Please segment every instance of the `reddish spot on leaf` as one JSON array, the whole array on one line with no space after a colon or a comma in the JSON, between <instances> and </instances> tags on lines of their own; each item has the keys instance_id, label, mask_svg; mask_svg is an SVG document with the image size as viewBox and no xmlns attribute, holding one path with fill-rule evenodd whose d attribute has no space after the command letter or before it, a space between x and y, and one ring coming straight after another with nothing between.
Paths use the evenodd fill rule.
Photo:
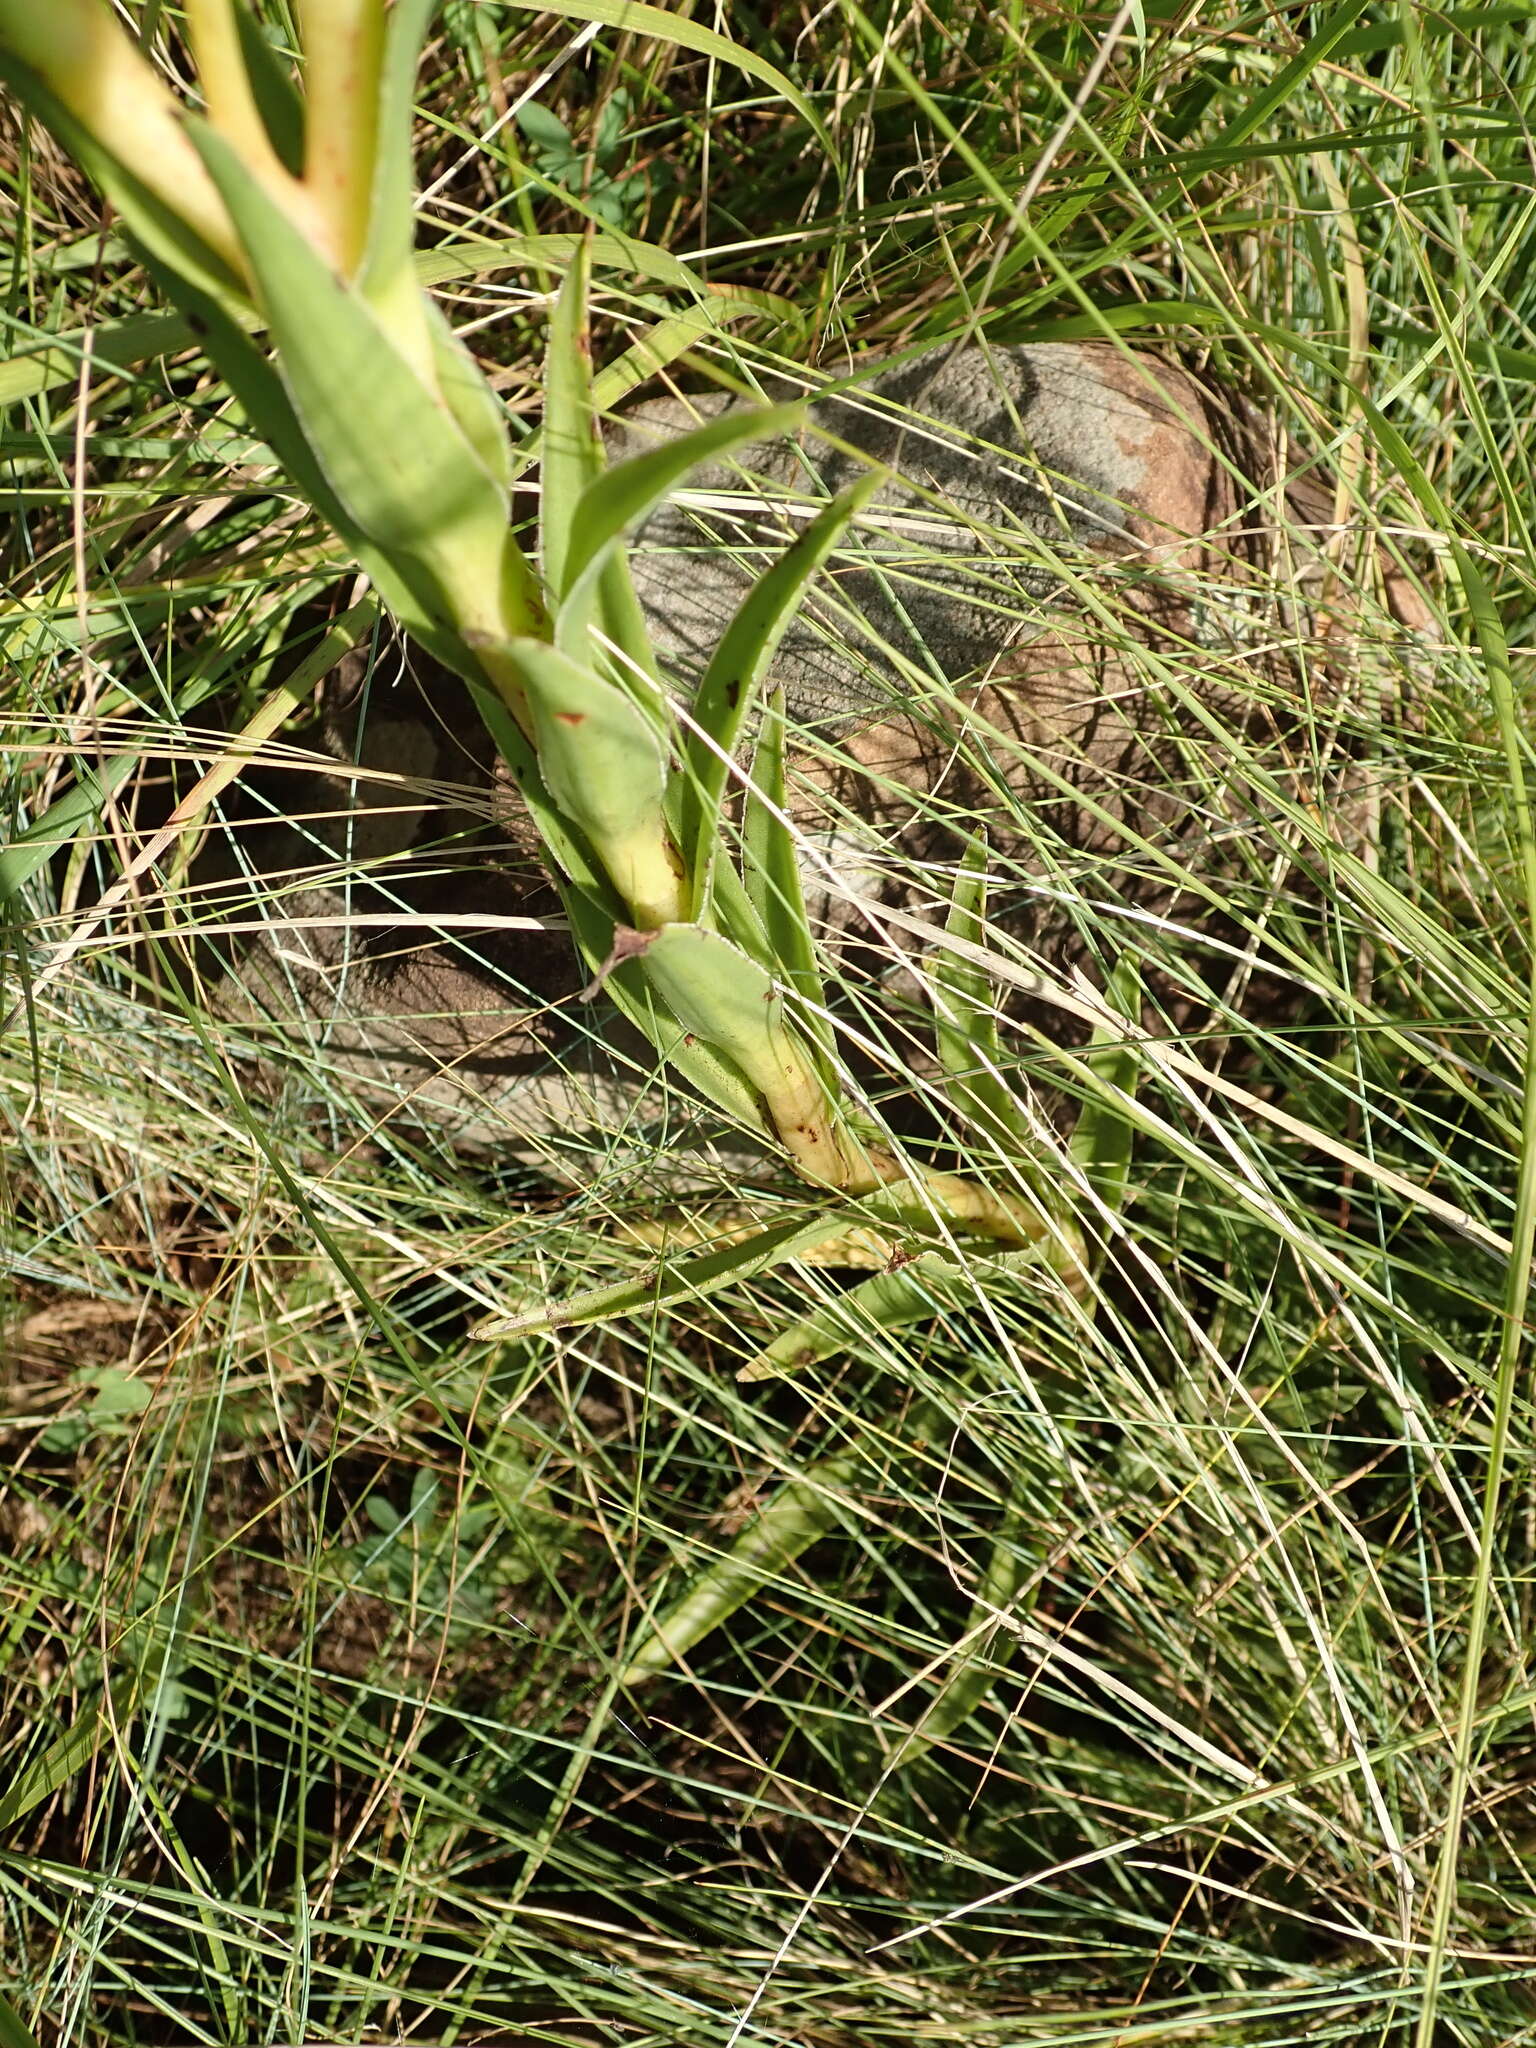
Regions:
<instances>
[{"instance_id":1,"label":"reddish spot on leaf","mask_svg":"<svg viewBox=\"0 0 1536 2048\"><path fill-rule=\"evenodd\" d=\"M557 721L572 726L576 726L583 722L587 714L568 712L556 712L554 715Z\"/></svg>"}]
</instances>

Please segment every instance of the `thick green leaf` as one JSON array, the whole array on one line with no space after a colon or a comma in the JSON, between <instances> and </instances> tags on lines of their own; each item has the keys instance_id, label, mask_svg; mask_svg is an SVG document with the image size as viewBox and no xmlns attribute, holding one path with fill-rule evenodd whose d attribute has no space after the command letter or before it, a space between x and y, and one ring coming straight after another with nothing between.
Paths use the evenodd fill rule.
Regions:
<instances>
[{"instance_id":1,"label":"thick green leaf","mask_svg":"<svg viewBox=\"0 0 1536 2048\"><path fill-rule=\"evenodd\" d=\"M784 692L775 689L764 709L743 816L743 887L762 927L771 963L802 1000L798 1020L814 1042L825 1082L832 1084L834 1044L815 939L805 904L795 833L788 814L785 769L786 718ZM734 882L734 871L728 865L715 869L714 905L723 928L735 934L736 920L731 916L730 891L720 884Z\"/></svg>"},{"instance_id":2,"label":"thick green leaf","mask_svg":"<svg viewBox=\"0 0 1536 2048\"><path fill-rule=\"evenodd\" d=\"M136 167L120 161L73 115L39 74L8 51L0 34L0 79L10 86L17 100L45 123L105 195L138 245L194 282L201 291L231 310L241 304L245 295L242 281L220 249L153 193L136 174ZM208 224L209 236L222 227L219 222ZM0 15L9 10L0 4ZM7 26L0 18L0 32Z\"/></svg>"},{"instance_id":3,"label":"thick green leaf","mask_svg":"<svg viewBox=\"0 0 1536 2048\"><path fill-rule=\"evenodd\" d=\"M589 485L576 506L572 521L573 538L567 561L566 602L582 603L588 579L594 588L605 558L624 532L643 518L700 464L742 445L791 433L802 423L807 407L802 403L764 408L742 408L613 466Z\"/></svg>"},{"instance_id":4,"label":"thick green leaf","mask_svg":"<svg viewBox=\"0 0 1536 2048\"><path fill-rule=\"evenodd\" d=\"M1136 1126L1129 1111L1135 1097L1139 1065L1137 1038L1141 1020L1142 981L1137 956L1124 953L1110 976L1105 990L1108 1005L1127 1020L1129 1028L1121 1033L1108 1024L1095 1024L1090 1045L1083 1054L1084 1064L1103 1088L1084 1103L1069 1145L1071 1158L1081 1167L1108 1208L1118 1215L1127 1199L1131 1158Z\"/></svg>"},{"instance_id":5,"label":"thick green leaf","mask_svg":"<svg viewBox=\"0 0 1536 2048\"><path fill-rule=\"evenodd\" d=\"M635 923L647 928L670 923L680 904L681 874L664 819L665 753L657 733L628 695L541 641L521 638L498 649L525 690L543 784L565 818L578 826Z\"/></svg>"},{"instance_id":6,"label":"thick green leaf","mask_svg":"<svg viewBox=\"0 0 1536 2048\"><path fill-rule=\"evenodd\" d=\"M382 554L428 616L485 631L495 637L508 606L528 609L509 551L507 496L445 409L406 361L363 298L344 283L245 170L223 138L194 125L194 137L237 226L260 291L282 378L307 444L349 526Z\"/></svg>"},{"instance_id":7,"label":"thick green leaf","mask_svg":"<svg viewBox=\"0 0 1536 2048\"><path fill-rule=\"evenodd\" d=\"M703 913L720 838L720 815L725 799L730 763L761 683L813 576L823 566L857 514L882 483L885 472L872 471L831 501L755 583L733 616L705 670L691 713L700 732L686 735L680 802L683 852L694 881L695 916Z\"/></svg>"},{"instance_id":8,"label":"thick green leaf","mask_svg":"<svg viewBox=\"0 0 1536 2048\"><path fill-rule=\"evenodd\" d=\"M838 1105L809 1046L786 1022L782 989L765 968L720 934L694 924L672 923L651 935L639 962L646 979L686 1029L728 1057L762 1095L769 1119L807 1178L844 1185L848 1161L840 1143Z\"/></svg>"},{"instance_id":9,"label":"thick green leaf","mask_svg":"<svg viewBox=\"0 0 1536 2048\"><path fill-rule=\"evenodd\" d=\"M979 1122L988 1136L1023 1142L1027 1133L1027 1122L1001 1076L1002 1054L997 1028L997 993L986 974L966 951L938 948L933 956L932 975L936 998L936 1044L947 1096L963 1117ZM956 874L950 909L946 919L946 934L972 950L986 946L986 881L988 857L984 839L971 836Z\"/></svg>"},{"instance_id":10,"label":"thick green leaf","mask_svg":"<svg viewBox=\"0 0 1536 2048\"><path fill-rule=\"evenodd\" d=\"M800 1556L804 1550L851 1514L845 1497L857 1477L861 1460L856 1452L848 1451L817 1461L797 1477L781 1485L725 1553L696 1580L690 1590L632 1644L621 1683L632 1686L665 1672Z\"/></svg>"}]
</instances>

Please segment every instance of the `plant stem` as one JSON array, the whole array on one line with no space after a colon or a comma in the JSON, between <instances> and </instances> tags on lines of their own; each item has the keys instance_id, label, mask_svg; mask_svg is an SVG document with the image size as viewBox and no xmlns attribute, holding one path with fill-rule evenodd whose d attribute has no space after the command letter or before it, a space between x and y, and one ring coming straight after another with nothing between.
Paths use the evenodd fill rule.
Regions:
<instances>
[{"instance_id":1,"label":"plant stem","mask_svg":"<svg viewBox=\"0 0 1536 2048\"><path fill-rule=\"evenodd\" d=\"M342 275L353 276L361 264L368 243L377 152L381 69L384 41L384 9L379 0L306 0L302 8L307 102L304 183L326 228L327 244Z\"/></svg>"},{"instance_id":2,"label":"plant stem","mask_svg":"<svg viewBox=\"0 0 1536 2048\"><path fill-rule=\"evenodd\" d=\"M220 261L240 276L245 268L227 213L182 125L182 106L101 0L0 0L0 43L31 70L100 147L130 171L141 187L188 226Z\"/></svg>"}]
</instances>

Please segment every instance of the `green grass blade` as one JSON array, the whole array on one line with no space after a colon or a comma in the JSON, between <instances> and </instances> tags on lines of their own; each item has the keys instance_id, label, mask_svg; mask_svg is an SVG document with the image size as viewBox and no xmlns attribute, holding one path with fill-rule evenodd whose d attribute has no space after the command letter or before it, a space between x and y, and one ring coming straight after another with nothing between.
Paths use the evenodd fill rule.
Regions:
<instances>
[{"instance_id":1,"label":"green grass blade","mask_svg":"<svg viewBox=\"0 0 1536 2048\"><path fill-rule=\"evenodd\" d=\"M571 19L614 27L629 35L668 43L736 68L765 85L796 109L834 163L838 157L829 134L808 100L781 71L740 44L680 14L634 0L546 0L515 0L515 5L542 14L555 14Z\"/></svg>"},{"instance_id":2,"label":"green grass blade","mask_svg":"<svg viewBox=\"0 0 1536 2048\"><path fill-rule=\"evenodd\" d=\"M545 584L557 606L567 598L571 581L572 541L579 507L587 490L602 475L603 459L591 391L591 350L587 311L589 257L585 245L580 245L572 258L550 319L544 378L544 414L541 443L540 549Z\"/></svg>"},{"instance_id":3,"label":"green grass blade","mask_svg":"<svg viewBox=\"0 0 1536 2048\"><path fill-rule=\"evenodd\" d=\"M997 1031L997 990L973 956L958 948L937 948L932 973L937 1002L935 1016L936 1047L948 1097L965 1119L977 1118L989 1135L1023 1142L1028 1125L1002 1078L1003 1055ZM973 950L987 943L987 847L981 835L972 835L957 869L945 933Z\"/></svg>"}]
</instances>

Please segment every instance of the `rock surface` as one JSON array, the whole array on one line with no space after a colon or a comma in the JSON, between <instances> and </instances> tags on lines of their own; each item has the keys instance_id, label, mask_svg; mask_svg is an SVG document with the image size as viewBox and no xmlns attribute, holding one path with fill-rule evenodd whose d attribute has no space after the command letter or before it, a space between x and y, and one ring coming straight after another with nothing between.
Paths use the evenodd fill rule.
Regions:
<instances>
[{"instance_id":1,"label":"rock surface","mask_svg":"<svg viewBox=\"0 0 1536 2048\"><path fill-rule=\"evenodd\" d=\"M1241 400L1150 357L1097 343L928 351L817 401L812 431L700 471L637 535L635 583L668 672L685 692L752 578L872 456L893 474L784 641L773 669L806 736L794 800L822 886L815 908L856 958L899 995L902 965L874 955L851 895L937 914L966 833L981 821L1014 883L1005 915L1047 968L1095 963L1077 908L1085 890L1112 915L1182 916L1175 871L1219 875L1226 843L1252 826L1252 789L1222 789L1220 729L1258 748L1305 801L1349 808L1347 770L1314 760L1319 693L1337 698L1345 651L1353 680L1401 671L1425 614L1406 580L1382 567L1385 607L1373 621L1328 605L1324 556L1333 492L1277 447L1266 422ZM489 745L459 685L398 646L379 659L360 649L333 693L328 737L338 768L284 784L270 818L238 835L245 872L295 883L268 911L269 933L224 973L223 1007L258 1028L269 1050L322 1051L374 1114L418 1122L460 1145L528 1160L557 1175L590 1171L592 1127L622 1135L627 1158L675 1141L680 1099L646 1048L578 996L579 976L530 832L501 785ZM717 413L727 401L714 394L642 404L608 438L617 459Z\"/></svg>"}]
</instances>

